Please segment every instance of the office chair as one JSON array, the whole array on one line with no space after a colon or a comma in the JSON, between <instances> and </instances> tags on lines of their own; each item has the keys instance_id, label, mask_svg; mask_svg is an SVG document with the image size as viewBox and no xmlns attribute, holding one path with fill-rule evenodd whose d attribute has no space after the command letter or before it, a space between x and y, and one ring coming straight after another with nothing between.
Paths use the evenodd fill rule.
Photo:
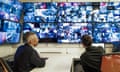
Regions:
<instances>
[{"instance_id":1,"label":"office chair","mask_svg":"<svg viewBox=\"0 0 120 72\"><path fill-rule=\"evenodd\" d=\"M101 72L120 72L120 53L109 53L111 54L106 54L102 56L101 68Z\"/></svg>"},{"instance_id":2,"label":"office chair","mask_svg":"<svg viewBox=\"0 0 120 72\"><path fill-rule=\"evenodd\" d=\"M9 65L8 65L7 61L2 58L0 58L0 72L13 72Z\"/></svg>"},{"instance_id":3,"label":"office chair","mask_svg":"<svg viewBox=\"0 0 120 72\"><path fill-rule=\"evenodd\" d=\"M84 72L82 65L80 63L80 58L74 58L73 61L72 69L71 72Z\"/></svg>"}]
</instances>

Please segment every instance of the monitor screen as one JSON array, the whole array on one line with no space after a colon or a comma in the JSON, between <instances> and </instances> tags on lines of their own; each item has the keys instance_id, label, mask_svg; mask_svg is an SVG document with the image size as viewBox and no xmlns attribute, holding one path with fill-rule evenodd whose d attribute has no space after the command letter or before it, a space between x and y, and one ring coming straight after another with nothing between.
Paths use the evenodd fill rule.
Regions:
<instances>
[{"instance_id":1,"label":"monitor screen","mask_svg":"<svg viewBox=\"0 0 120 72\"><path fill-rule=\"evenodd\" d=\"M92 43L92 46L98 46L96 47L101 46L104 50L105 48L105 44L103 43Z\"/></svg>"},{"instance_id":2,"label":"monitor screen","mask_svg":"<svg viewBox=\"0 0 120 72\"><path fill-rule=\"evenodd\" d=\"M90 23L59 23L58 26L58 43L80 43L81 42L80 38L81 40L81 36L83 36L85 34L91 35L92 37L92 24Z\"/></svg>"},{"instance_id":3,"label":"monitor screen","mask_svg":"<svg viewBox=\"0 0 120 72\"><path fill-rule=\"evenodd\" d=\"M16 4L11 5L3 3L0 3L0 17L1 19L5 19L13 21L19 21L20 19L22 8L22 4L18 2L16 2Z\"/></svg>"},{"instance_id":4,"label":"monitor screen","mask_svg":"<svg viewBox=\"0 0 120 72\"><path fill-rule=\"evenodd\" d=\"M30 32L30 31L40 33L40 24L38 23L24 23L23 28L23 33Z\"/></svg>"},{"instance_id":5,"label":"monitor screen","mask_svg":"<svg viewBox=\"0 0 120 72\"><path fill-rule=\"evenodd\" d=\"M35 8L34 3L23 3L24 15L24 22L35 22L35 17L34 12Z\"/></svg>"},{"instance_id":6,"label":"monitor screen","mask_svg":"<svg viewBox=\"0 0 120 72\"><path fill-rule=\"evenodd\" d=\"M118 25L118 23L95 23L93 26L94 30L93 28L93 41L96 43L108 43L113 42L120 41L120 29Z\"/></svg>"},{"instance_id":7,"label":"monitor screen","mask_svg":"<svg viewBox=\"0 0 120 72\"><path fill-rule=\"evenodd\" d=\"M57 25L53 23L49 24L48 23L44 24L41 23L40 26L40 38L57 38Z\"/></svg>"},{"instance_id":8,"label":"monitor screen","mask_svg":"<svg viewBox=\"0 0 120 72\"><path fill-rule=\"evenodd\" d=\"M101 1L100 6L96 7L92 12L91 10L92 19L93 17L93 22L120 22L120 17L119 19L120 13L120 3L114 2L102 2Z\"/></svg>"},{"instance_id":9,"label":"monitor screen","mask_svg":"<svg viewBox=\"0 0 120 72\"><path fill-rule=\"evenodd\" d=\"M71 2L69 3L59 3L58 6L58 16L57 14L58 18L58 22L91 22L92 18L91 19L92 15L91 17L90 13L93 9L93 7L88 4L90 6L86 6L85 2L84 4L82 4L78 2Z\"/></svg>"},{"instance_id":10,"label":"monitor screen","mask_svg":"<svg viewBox=\"0 0 120 72\"><path fill-rule=\"evenodd\" d=\"M112 52L120 52L120 41L116 42L112 42L111 45L112 43Z\"/></svg>"},{"instance_id":11,"label":"monitor screen","mask_svg":"<svg viewBox=\"0 0 120 72\"><path fill-rule=\"evenodd\" d=\"M46 2L47 3L41 2L43 3L24 3L24 22L57 22L57 17L56 19L57 11L57 3L53 2L52 3Z\"/></svg>"},{"instance_id":12,"label":"monitor screen","mask_svg":"<svg viewBox=\"0 0 120 72\"><path fill-rule=\"evenodd\" d=\"M24 29L23 27L24 32L23 30L24 33L31 31L31 32L35 32L37 35L41 43L42 42L50 42L48 41L53 42L57 42L57 24L53 23L24 23Z\"/></svg>"},{"instance_id":13,"label":"monitor screen","mask_svg":"<svg viewBox=\"0 0 120 72\"><path fill-rule=\"evenodd\" d=\"M4 22L0 24L0 28L1 26L0 31L0 44L7 43L16 43L20 42L20 39L21 27L20 23L13 22L5 20L1 22Z\"/></svg>"}]
</instances>

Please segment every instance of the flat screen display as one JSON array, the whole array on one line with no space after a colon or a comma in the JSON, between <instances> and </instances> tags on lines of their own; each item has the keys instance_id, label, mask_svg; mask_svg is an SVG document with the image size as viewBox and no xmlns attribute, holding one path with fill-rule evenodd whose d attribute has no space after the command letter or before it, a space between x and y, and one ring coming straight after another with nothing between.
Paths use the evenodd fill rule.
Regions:
<instances>
[{"instance_id":1,"label":"flat screen display","mask_svg":"<svg viewBox=\"0 0 120 72\"><path fill-rule=\"evenodd\" d=\"M1 22L0 27L1 27L0 30L0 44L7 43L16 43L20 42L21 26L20 23L8 21L6 20L5 20Z\"/></svg>"},{"instance_id":2,"label":"flat screen display","mask_svg":"<svg viewBox=\"0 0 120 72\"><path fill-rule=\"evenodd\" d=\"M120 17L119 19L120 13L120 3L112 2L102 2L101 1L100 6L95 7L97 6L93 6L94 8L92 12L91 10L92 19L93 17L93 22L120 22Z\"/></svg>"},{"instance_id":3,"label":"flat screen display","mask_svg":"<svg viewBox=\"0 0 120 72\"><path fill-rule=\"evenodd\" d=\"M56 19L57 13L57 3L53 2L49 3L49 2L44 3L44 2L40 3L24 3L24 22L57 22L57 17Z\"/></svg>"},{"instance_id":4,"label":"flat screen display","mask_svg":"<svg viewBox=\"0 0 120 72\"><path fill-rule=\"evenodd\" d=\"M18 2L16 2L16 4L11 5L4 3L0 3L0 17L1 19L5 19L13 21L17 21L17 23L20 19L22 8L22 4Z\"/></svg>"},{"instance_id":5,"label":"flat screen display","mask_svg":"<svg viewBox=\"0 0 120 72\"><path fill-rule=\"evenodd\" d=\"M57 24L53 23L24 23L24 29L23 27L24 32L23 30L24 33L31 31L31 32L35 32L37 35L41 43L42 42L50 42L48 41L53 42L57 42Z\"/></svg>"},{"instance_id":6,"label":"flat screen display","mask_svg":"<svg viewBox=\"0 0 120 72\"><path fill-rule=\"evenodd\" d=\"M113 45L112 52L120 52L120 41L116 42L112 42L111 44Z\"/></svg>"},{"instance_id":7,"label":"flat screen display","mask_svg":"<svg viewBox=\"0 0 120 72\"><path fill-rule=\"evenodd\" d=\"M96 47L101 46L104 50L105 48L105 44L103 43L92 43L92 46L98 46Z\"/></svg>"},{"instance_id":8,"label":"flat screen display","mask_svg":"<svg viewBox=\"0 0 120 72\"><path fill-rule=\"evenodd\" d=\"M90 23L59 23L58 26L58 43L80 43L81 41L81 36L85 35L86 34L93 36L92 35L92 24Z\"/></svg>"},{"instance_id":9,"label":"flat screen display","mask_svg":"<svg viewBox=\"0 0 120 72\"><path fill-rule=\"evenodd\" d=\"M89 17L90 11L94 10L93 9L92 6L84 6L87 4L83 3L75 2L70 2L68 3L59 3L58 6L58 22L91 22L91 18L92 19L90 15ZM87 19L88 17L88 21Z\"/></svg>"},{"instance_id":10,"label":"flat screen display","mask_svg":"<svg viewBox=\"0 0 120 72\"><path fill-rule=\"evenodd\" d=\"M118 25L118 23L95 23L93 26L93 41L96 43L100 43L100 42L104 43L108 43L113 42L120 41L120 29Z\"/></svg>"}]
</instances>

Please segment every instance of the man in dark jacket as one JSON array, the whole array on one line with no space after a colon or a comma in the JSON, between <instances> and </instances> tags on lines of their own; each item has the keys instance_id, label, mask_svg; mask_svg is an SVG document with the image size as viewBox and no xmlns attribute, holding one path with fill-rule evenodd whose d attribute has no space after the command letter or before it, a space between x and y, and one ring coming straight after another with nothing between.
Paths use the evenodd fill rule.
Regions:
<instances>
[{"instance_id":1,"label":"man in dark jacket","mask_svg":"<svg viewBox=\"0 0 120 72\"><path fill-rule=\"evenodd\" d=\"M26 32L28 33L24 34L23 38L26 43L23 45L22 45L19 47L18 48L15 54L14 59L14 72L28 72L32 70L33 68L38 67L44 67L45 65L45 58L40 58L40 57L37 53L33 48L33 47L37 46L38 42L38 38L35 33L30 32Z\"/></svg>"},{"instance_id":2,"label":"man in dark jacket","mask_svg":"<svg viewBox=\"0 0 120 72\"><path fill-rule=\"evenodd\" d=\"M102 56L104 52L103 48L102 47L98 47L92 46L92 38L88 35L84 35L84 37L83 35L81 39L82 41L82 45L85 47L86 51L81 55L80 59L80 63L82 66L85 72L100 72L100 68L101 64Z\"/></svg>"}]
</instances>

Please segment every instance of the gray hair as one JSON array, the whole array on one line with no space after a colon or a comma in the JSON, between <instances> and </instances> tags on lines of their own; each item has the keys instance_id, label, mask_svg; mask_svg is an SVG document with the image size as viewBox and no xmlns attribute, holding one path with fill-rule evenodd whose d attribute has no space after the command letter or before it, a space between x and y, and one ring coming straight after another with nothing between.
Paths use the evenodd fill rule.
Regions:
<instances>
[{"instance_id":1,"label":"gray hair","mask_svg":"<svg viewBox=\"0 0 120 72\"><path fill-rule=\"evenodd\" d=\"M36 35L34 32L26 32L23 36L23 42L26 42L27 43L31 41Z\"/></svg>"}]
</instances>

